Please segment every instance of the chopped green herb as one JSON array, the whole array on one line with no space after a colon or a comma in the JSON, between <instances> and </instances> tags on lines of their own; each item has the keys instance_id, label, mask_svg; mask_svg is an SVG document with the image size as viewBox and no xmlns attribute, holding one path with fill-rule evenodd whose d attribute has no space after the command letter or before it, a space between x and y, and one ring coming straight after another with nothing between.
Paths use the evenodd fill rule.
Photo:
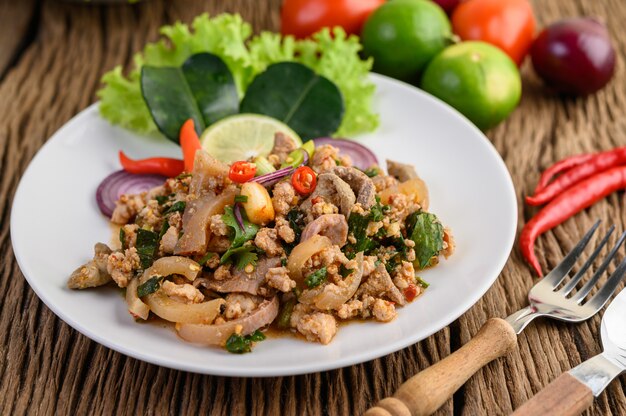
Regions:
<instances>
[{"instance_id":1,"label":"chopped green herb","mask_svg":"<svg viewBox=\"0 0 626 416\"><path fill-rule=\"evenodd\" d=\"M429 287L430 285L430 284L424 281L421 277L417 276L416 277L416 284L420 286L425 289Z\"/></svg>"},{"instance_id":2,"label":"chopped green herb","mask_svg":"<svg viewBox=\"0 0 626 416\"><path fill-rule=\"evenodd\" d=\"M163 196L156 196L155 198L160 206L161 205L162 205L169 201L172 196L174 196L174 194L172 192L171 194Z\"/></svg>"},{"instance_id":3,"label":"chopped green herb","mask_svg":"<svg viewBox=\"0 0 626 416\"><path fill-rule=\"evenodd\" d=\"M185 201L177 201L163 213L166 214L170 214L176 212L183 212L185 209L186 205Z\"/></svg>"},{"instance_id":4,"label":"chopped green herb","mask_svg":"<svg viewBox=\"0 0 626 416\"><path fill-rule=\"evenodd\" d=\"M387 231L382 225L378 230L373 236L373 238L378 239L383 239L385 238L387 234Z\"/></svg>"},{"instance_id":5,"label":"chopped green herb","mask_svg":"<svg viewBox=\"0 0 626 416\"><path fill-rule=\"evenodd\" d=\"M400 252L396 252L386 261L385 266L386 269L389 274L392 274L398 265L401 264L402 258L401 254Z\"/></svg>"},{"instance_id":6,"label":"chopped green herb","mask_svg":"<svg viewBox=\"0 0 626 416\"><path fill-rule=\"evenodd\" d=\"M407 253L408 249L404 241L404 238L401 234L399 237L393 238L388 238L384 240L383 245L389 248L391 246L396 249L390 252L391 255L385 264L386 270L391 274L407 257Z\"/></svg>"},{"instance_id":7,"label":"chopped green herb","mask_svg":"<svg viewBox=\"0 0 626 416\"><path fill-rule=\"evenodd\" d=\"M162 227L159 234L158 239L160 241L167 231L169 229L170 225L168 221L166 219L163 223Z\"/></svg>"},{"instance_id":8,"label":"chopped green herb","mask_svg":"<svg viewBox=\"0 0 626 416\"><path fill-rule=\"evenodd\" d=\"M241 354L251 352L251 342L243 336L233 333L228 339L225 346L228 352L236 354Z\"/></svg>"},{"instance_id":9,"label":"chopped green herb","mask_svg":"<svg viewBox=\"0 0 626 416\"><path fill-rule=\"evenodd\" d=\"M160 284L163 279L163 276L154 276L142 284L138 286L137 291L137 296L140 298L156 292L160 288Z\"/></svg>"},{"instance_id":10,"label":"chopped green herb","mask_svg":"<svg viewBox=\"0 0 626 416\"><path fill-rule=\"evenodd\" d=\"M192 176L192 174L190 173L182 173L175 177L176 180L181 180Z\"/></svg>"},{"instance_id":11,"label":"chopped green herb","mask_svg":"<svg viewBox=\"0 0 626 416\"><path fill-rule=\"evenodd\" d=\"M248 201L248 196L246 195L236 195L234 199L234 202L245 203Z\"/></svg>"},{"instance_id":12,"label":"chopped green herb","mask_svg":"<svg viewBox=\"0 0 626 416\"><path fill-rule=\"evenodd\" d=\"M265 340L266 338L265 334L259 330L257 330L251 334L247 336L252 342L259 342Z\"/></svg>"},{"instance_id":13,"label":"chopped green herb","mask_svg":"<svg viewBox=\"0 0 626 416\"><path fill-rule=\"evenodd\" d=\"M246 242L252 240L260 228L256 224L249 222L244 211L242 211L242 216L244 227L242 230L234 216L233 207L227 206L225 209L225 214L221 216L223 221L231 230L231 245L227 251L223 254L220 260L220 264L225 264L232 261L231 257L235 258L235 264L239 269L243 269L246 265L251 264L255 265L258 257L255 246L250 246L242 247Z\"/></svg>"},{"instance_id":14,"label":"chopped green herb","mask_svg":"<svg viewBox=\"0 0 626 416\"><path fill-rule=\"evenodd\" d=\"M371 178L379 175L380 173L378 168L377 167L373 167L364 171L364 172L367 176Z\"/></svg>"},{"instance_id":15,"label":"chopped green herb","mask_svg":"<svg viewBox=\"0 0 626 416\"><path fill-rule=\"evenodd\" d=\"M121 245L122 250L124 250L127 248L126 243L126 235L124 227L121 227L119 233L119 238Z\"/></svg>"},{"instance_id":16,"label":"chopped green herb","mask_svg":"<svg viewBox=\"0 0 626 416\"><path fill-rule=\"evenodd\" d=\"M302 292L302 290L297 287L296 287L292 290L293 293L296 297L297 300L300 296Z\"/></svg>"},{"instance_id":17,"label":"chopped green herb","mask_svg":"<svg viewBox=\"0 0 626 416\"><path fill-rule=\"evenodd\" d=\"M443 248L443 226L435 215L427 212L416 212L408 216L406 226L409 238L415 242L415 247L416 259L415 264L421 269L427 267L431 262L433 257L437 256Z\"/></svg>"},{"instance_id":18,"label":"chopped green herb","mask_svg":"<svg viewBox=\"0 0 626 416\"><path fill-rule=\"evenodd\" d=\"M349 269L345 267L346 266L342 264L339 269L339 272L342 277L343 278L345 279L347 277L355 270L353 269Z\"/></svg>"},{"instance_id":19,"label":"chopped green herb","mask_svg":"<svg viewBox=\"0 0 626 416\"><path fill-rule=\"evenodd\" d=\"M374 263L375 267L377 267L382 263L380 259L377 259Z\"/></svg>"},{"instance_id":20,"label":"chopped green herb","mask_svg":"<svg viewBox=\"0 0 626 416\"><path fill-rule=\"evenodd\" d=\"M144 270L151 266L154 260L154 257L158 247L159 239L158 234L152 231L145 230L140 228L137 232L137 236L136 245L137 253L140 259L141 266Z\"/></svg>"},{"instance_id":21,"label":"chopped green herb","mask_svg":"<svg viewBox=\"0 0 626 416\"><path fill-rule=\"evenodd\" d=\"M363 215L352 212L348 220L349 233L353 235L356 240L356 243L348 245L344 250L348 258L353 258L357 253L362 251L367 254L378 246L379 244L371 238L367 236L367 228L370 221L370 215Z\"/></svg>"},{"instance_id":22,"label":"chopped green herb","mask_svg":"<svg viewBox=\"0 0 626 416\"><path fill-rule=\"evenodd\" d=\"M214 256L216 256L219 254L212 252L207 252L198 262L201 266L205 266L208 261Z\"/></svg>"},{"instance_id":23,"label":"chopped green herb","mask_svg":"<svg viewBox=\"0 0 626 416\"><path fill-rule=\"evenodd\" d=\"M304 226L304 220L305 216L304 213L296 208L293 208L287 213L286 218L290 226L294 232L294 242L289 244L284 244L283 246L287 255L289 255L292 249L297 245L300 240L301 233Z\"/></svg>"},{"instance_id":24,"label":"chopped green herb","mask_svg":"<svg viewBox=\"0 0 626 416\"><path fill-rule=\"evenodd\" d=\"M286 218L288 221L290 226L294 231L295 237L295 241L299 241L304 223L304 218L305 216L303 212L296 208L292 208L287 214Z\"/></svg>"},{"instance_id":25,"label":"chopped green herb","mask_svg":"<svg viewBox=\"0 0 626 416\"><path fill-rule=\"evenodd\" d=\"M281 258L281 265L282 267L286 267L288 263L288 259L286 257L282 257L284 258Z\"/></svg>"},{"instance_id":26,"label":"chopped green herb","mask_svg":"<svg viewBox=\"0 0 626 416\"><path fill-rule=\"evenodd\" d=\"M291 318L295 304L295 300L288 300L283 306L278 318L277 322L277 326L281 329L286 329L290 328L290 324Z\"/></svg>"},{"instance_id":27,"label":"chopped green herb","mask_svg":"<svg viewBox=\"0 0 626 416\"><path fill-rule=\"evenodd\" d=\"M231 234L231 249L241 247L246 242L254 238L259 229L258 226L248 221L245 212L242 213L244 229L241 229L234 215L232 206L227 206L225 209L225 213L222 217L223 222L232 229Z\"/></svg>"},{"instance_id":28,"label":"chopped green herb","mask_svg":"<svg viewBox=\"0 0 626 416\"><path fill-rule=\"evenodd\" d=\"M305 278L304 282L308 288L314 288L320 285L326 280L327 276L327 271L326 267L322 267Z\"/></svg>"},{"instance_id":29,"label":"chopped green herb","mask_svg":"<svg viewBox=\"0 0 626 416\"><path fill-rule=\"evenodd\" d=\"M376 196L376 202L374 206L372 206L370 213L370 220L376 222L381 221L383 218L385 210L384 209L385 206L381 205L379 196Z\"/></svg>"},{"instance_id":30,"label":"chopped green herb","mask_svg":"<svg viewBox=\"0 0 626 416\"><path fill-rule=\"evenodd\" d=\"M220 264L225 264L233 262L237 269L242 270L249 264L256 265L258 259L258 255L256 251L256 247L252 245L247 245L241 247L229 249L220 259Z\"/></svg>"},{"instance_id":31,"label":"chopped green herb","mask_svg":"<svg viewBox=\"0 0 626 416\"><path fill-rule=\"evenodd\" d=\"M230 336L226 342L226 347L227 351L237 354L241 354L251 352L252 343L262 341L267 338L261 331L257 330L250 335L244 336L234 333Z\"/></svg>"},{"instance_id":32,"label":"chopped green herb","mask_svg":"<svg viewBox=\"0 0 626 416\"><path fill-rule=\"evenodd\" d=\"M370 212L365 215L354 213L351 214L348 220L349 232L355 238L356 243L348 245L344 251L349 258L353 258L359 252L363 251L366 255L371 253L375 249L380 246L380 240L386 236L386 230L382 227L372 236L367 236L368 223L381 221L384 217L384 213L388 211L390 206L380 204L380 198L376 196L376 204L371 208Z\"/></svg>"}]
</instances>

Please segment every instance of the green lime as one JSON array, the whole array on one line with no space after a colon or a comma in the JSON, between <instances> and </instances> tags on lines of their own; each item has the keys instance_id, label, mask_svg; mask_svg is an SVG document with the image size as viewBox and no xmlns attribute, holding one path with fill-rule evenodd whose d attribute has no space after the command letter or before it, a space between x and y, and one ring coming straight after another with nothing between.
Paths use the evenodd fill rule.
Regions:
<instances>
[{"instance_id":1,"label":"green lime","mask_svg":"<svg viewBox=\"0 0 626 416\"><path fill-rule=\"evenodd\" d=\"M393 0L384 4L373 12L367 20L362 31L362 41L365 54L374 58L374 71L407 81L418 80L419 74L431 59L448 45L452 36L450 23L444 11L435 2L424 0Z\"/></svg>"},{"instance_id":2,"label":"green lime","mask_svg":"<svg viewBox=\"0 0 626 416\"><path fill-rule=\"evenodd\" d=\"M481 129L485 130L496 125L507 117L517 106L521 97L521 80L518 68L512 60L501 50L487 43L475 41L461 43L447 48L433 59L424 72L421 84L422 89L441 99L461 112L477 126Z\"/></svg>"},{"instance_id":3,"label":"green lime","mask_svg":"<svg viewBox=\"0 0 626 416\"><path fill-rule=\"evenodd\" d=\"M277 120L267 116L255 114L238 114L223 119L207 128L202 134L201 141L203 148L214 157L226 163L231 163L235 161L246 160L259 156L267 156L271 151L274 145L274 137L277 132L282 132L293 139L297 147L302 146L302 140L294 131L285 124Z\"/></svg>"}]
</instances>

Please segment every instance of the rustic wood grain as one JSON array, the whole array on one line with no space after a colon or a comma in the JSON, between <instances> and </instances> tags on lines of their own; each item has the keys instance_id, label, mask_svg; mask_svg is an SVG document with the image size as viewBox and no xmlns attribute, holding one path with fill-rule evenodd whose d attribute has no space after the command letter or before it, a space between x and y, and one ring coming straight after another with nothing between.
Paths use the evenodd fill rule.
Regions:
<instances>
[{"instance_id":1,"label":"rustic wood grain","mask_svg":"<svg viewBox=\"0 0 626 416\"><path fill-rule=\"evenodd\" d=\"M37 6L35 0L23 0L19 7L15 7L15 1L11 0L0 0L0 39L2 39L0 50L0 80L6 70L18 57L20 51L23 50L32 39L37 23Z\"/></svg>"},{"instance_id":2,"label":"rustic wood grain","mask_svg":"<svg viewBox=\"0 0 626 416\"><path fill-rule=\"evenodd\" d=\"M210 414L214 415L267 414L360 414L381 398L392 394L404 380L465 344L489 317L503 317L525 305L527 289L535 282L516 246L498 281L478 303L453 324L416 345L377 360L334 371L303 376L266 379L243 379L205 376L161 368L132 359L93 343L61 321L42 304L27 284L15 262L9 236L10 206L19 178L38 149L67 120L94 101L101 73L119 63L129 66L133 53L158 36L158 26L178 20L187 21L200 12L238 11L258 29L278 29L280 0L178 1L151 0L132 6L106 6L49 1L45 2L0 0L0 197L0 414ZM520 108L504 123L488 134L510 169L520 198L531 190L540 171L556 159L582 151L598 150L626 144L626 34L623 28L626 6L623 0L535 0L535 11L542 24L567 16L596 15L608 23L619 55L617 73L609 87L589 98L565 99L552 94L542 87L527 63L523 69L524 95ZM519 336L519 349L480 370L437 414L442 415L508 414L564 371L599 352L599 317L575 326L540 319ZM626 205L623 194L618 192L539 239L542 265L551 268L581 235L597 218L626 230ZM626 379L622 377L597 399L587 415L626 415ZM519 205L519 228L535 210Z\"/></svg>"}]
</instances>

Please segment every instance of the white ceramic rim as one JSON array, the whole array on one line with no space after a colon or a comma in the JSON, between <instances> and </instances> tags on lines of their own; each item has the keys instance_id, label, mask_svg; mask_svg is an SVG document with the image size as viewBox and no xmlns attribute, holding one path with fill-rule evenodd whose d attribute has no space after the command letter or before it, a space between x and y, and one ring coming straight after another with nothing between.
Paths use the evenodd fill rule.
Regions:
<instances>
[{"instance_id":1,"label":"white ceramic rim","mask_svg":"<svg viewBox=\"0 0 626 416\"><path fill-rule=\"evenodd\" d=\"M483 137L483 144L497 161L498 173L504 176L508 185L507 197L511 199L510 228L502 230L505 249L500 256L491 260L491 279L486 279L476 286L476 290L466 297L463 303L454 306L449 314L441 318L433 325L434 330L406 337L373 350L365 351L355 355L342 357L335 360L322 363L312 363L304 362L298 366L291 366L288 371L263 368L252 369L236 367L218 368L200 368L196 365L171 359L158 354L142 353L120 346L93 329L79 324L59 306L50 302L37 283L36 279L31 278L32 274L29 264L21 256L19 250L14 250L18 264L28 282L39 298L62 320L87 337L111 349L131 357L154 364L195 373L240 377L260 377L298 375L340 368L364 362L390 354L422 340L441 330L462 315L484 295L499 275L507 261L514 243L517 226L517 206L515 190L510 174L501 157L491 142L468 120L454 109L438 99L422 91L400 81L376 74L371 74L373 80L378 84L387 84L406 89L411 89L413 93L421 95L424 100L455 118L461 118L468 128ZM91 112L97 112L97 102L84 110L57 131L39 151L23 175L27 176L31 166L56 136L61 135L68 128L72 121ZM21 245L20 237L13 232L16 228L13 214L11 220L11 237L14 248ZM21 198L21 182L14 197L13 207Z\"/></svg>"}]
</instances>

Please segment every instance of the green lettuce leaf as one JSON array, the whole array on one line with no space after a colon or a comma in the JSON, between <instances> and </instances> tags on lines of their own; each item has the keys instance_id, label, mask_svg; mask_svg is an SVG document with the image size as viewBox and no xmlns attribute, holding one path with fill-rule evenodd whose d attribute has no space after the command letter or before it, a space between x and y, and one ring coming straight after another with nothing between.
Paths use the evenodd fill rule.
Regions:
<instances>
[{"instance_id":1,"label":"green lettuce leaf","mask_svg":"<svg viewBox=\"0 0 626 416\"><path fill-rule=\"evenodd\" d=\"M372 65L372 60L361 60L358 54L361 48L358 37L354 36L348 37L341 28L334 28L332 36L330 30L325 29L314 35L312 40L296 40L292 37L268 32L252 37L252 27L238 15L224 14L211 18L206 13L195 18L190 27L180 22L160 29L163 39L155 43L147 44L143 51L134 56L134 67L126 78L119 65L102 77L103 87L99 92L101 115L111 122L142 134L156 133L157 129L141 94L140 81L140 72L143 65L179 67L191 55L202 52L210 52L222 58L232 73L241 97L257 74L262 73L270 64L286 61L300 62L333 81L340 89L345 100L346 112L336 136L350 136L374 130L378 124L378 116L372 112L372 98L376 87L367 78Z\"/></svg>"}]
</instances>

